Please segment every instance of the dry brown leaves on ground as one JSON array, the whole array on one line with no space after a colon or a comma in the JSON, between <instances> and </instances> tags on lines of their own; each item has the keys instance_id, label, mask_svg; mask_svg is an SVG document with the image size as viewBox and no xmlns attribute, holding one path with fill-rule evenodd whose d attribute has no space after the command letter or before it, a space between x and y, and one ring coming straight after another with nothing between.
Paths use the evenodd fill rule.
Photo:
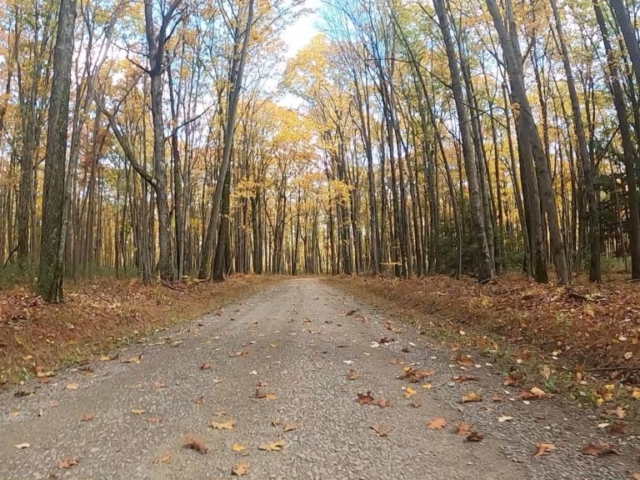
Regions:
<instances>
[{"instance_id":1,"label":"dry brown leaves on ground","mask_svg":"<svg viewBox=\"0 0 640 480\"><path fill-rule=\"evenodd\" d=\"M208 453L208 448L203 439L200 437L193 435L184 435L184 448L190 449L202 454Z\"/></svg>"},{"instance_id":2,"label":"dry brown leaves on ground","mask_svg":"<svg viewBox=\"0 0 640 480\"><path fill-rule=\"evenodd\" d=\"M142 337L150 330L198 317L263 285L274 280L257 276L245 276L237 275L222 283L197 282L182 286L175 290L160 284L146 286L135 280L119 280L111 277L73 284L65 285L65 302L57 305L47 304L26 288L20 287L0 292L0 345L2 349L0 356L0 384L18 381L23 371L30 371L36 376L55 372L64 359L71 354L89 359L96 349L106 350L113 346L113 339L137 335ZM100 361L114 361L118 356L101 355Z\"/></svg>"},{"instance_id":3,"label":"dry brown leaves on ground","mask_svg":"<svg viewBox=\"0 0 640 480\"><path fill-rule=\"evenodd\" d=\"M350 277L336 280L348 290L369 296L374 302L384 298L400 314L428 314L430 322L451 332L466 331L465 340L475 347L486 347L486 335L497 334L513 345L524 345L549 357L555 356L572 368L577 364L589 368L620 366L631 366L640 356L640 297L637 283L628 283L625 275L612 275L600 285L588 284L584 278L576 279L570 289L549 284L537 284L525 276L509 273L499 277L497 282L481 285L473 278L465 277L459 280L446 276L433 276L408 279ZM458 363L464 366L471 366L472 359L460 355Z\"/></svg>"}]
</instances>

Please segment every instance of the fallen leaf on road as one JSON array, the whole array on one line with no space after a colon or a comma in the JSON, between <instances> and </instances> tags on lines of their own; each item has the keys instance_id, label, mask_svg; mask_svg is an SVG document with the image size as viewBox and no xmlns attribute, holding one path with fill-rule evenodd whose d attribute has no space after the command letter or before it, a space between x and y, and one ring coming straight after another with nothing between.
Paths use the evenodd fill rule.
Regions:
<instances>
[{"instance_id":1,"label":"fallen leaf on road","mask_svg":"<svg viewBox=\"0 0 640 480\"><path fill-rule=\"evenodd\" d=\"M608 444L603 444L597 445L590 443L581 450L584 455L595 456L616 455L620 454Z\"/></svg>"},{"instance_id":2,"label":"fallen leaf on road","mask_svg":"<svg viewBox=\"0 0 640 480\"><path fill-rule=\"evenodd\" d=\"M208 370L212 369L213 365L211 363L207 362L204 363L199 366L200 370Z\"/></svg>"},{"instance_id":3,"label":"fallen leaf on road","mask_svg":"<svg viewBox=\"0 0 640 480\"><path fill-rule=\"evenodd\" d=\"M617 422L612 425L611 425L609 429L609 433L614 434L621 434L621 435L626 433L626 429L628 425L626 422Z\"/></svg>"},{"instance_id":4,"label":"fallen leaf on road","mask_svg":"<svg viewBox=\"0 0 640 480\"><path fill-rule=\"evenodd\" d=\"M66 458L58 460L58 469L69 469L77 465L79 461L78 459L74 458Z\"/></svg>"},{"instance_id":5,"label":"fallen leaf on road","mask_svg":"<svg viewBox=\"0 0 640 480\"><path fill-rule=\"evenodd\" d=\"M65 389L68 390L77 390L79 387L80 386L76 383L72 383L74 382L66 384Z\"/></svg>"},{"instance_id":6,"label":"fallen leaf on road","mask_svg":"<svg viewBox=\"0 0 640 480\"><path fill-rule=\"evenodd\" d=\"M131 410L131 413L135 415L141 415L145 413L146 411L147 410L135 408Z\"/></svg>"},{"instance_id":7,"label":"fallen leaf on road","mask_svg":"<svg viewBox=\"0 0 640 480\"><path fill-rule=\"evenodd\" d=\"M350 380L355 380L359 378L359 374L353 369L349 369L351 370L347 373L347 379Z\"/></svg>"},{"instance_id":8,"label":"fallen leaf on road","mask_svg":"<svg viewBox=\"0 0 640 480\"><path fill-rule=\"evenodd\" d=\"M527 391L521 391L518 395L518 399L525 401L543 399L548 397L548 394L539 388L534 386L531 390Z\"/></svg>"},{"instance_id":9,"label":"fallen leaf on road","mask_svg":"<svg viewBox=\"0 0 640 480\"><path fill-rule=\"evenodd\" d=\"M556 450L556 446L554 444L541 442L536 444L536 450L534 454L535 457L537 457L545 455L551 452Z\"/></svg>"},{"instance_id":10,"label":"fallen leaf on road","mask_svg":"<svg viewBox=\"0 0 640 480\"><path fill-rule=\"evenodd\" d=\"M50 378L55 376L56 374L55 372L51 371L38 370L36 373L37 378Z\"/></svg>"},{"instance_id":11,"label":"fallen leaf on road","mask_svg":"<svg viewBox=\"0 0 640 480\"><path fill-rule=\"evenodd\" d=\"M422 405L422 403L417 401L413 401L410 405L414 408L420 408Z\"/></svg>"},{"instance_id":12,"label":"fallen leaf on road","mask_svg":"<svg viewBox=\"0 0 640 480\"><path fill-rule=\"evenodd\" d=\"M414 389L410 387L406 387L404 390L404 394L403 394L405 398L410 398L417 393Z\"/></svg>"},{"instance_id":13,"label":"fallen leaf on road","mask_svg":"<svg viewBox=\"0 0 640 480\"><path fill-rule=\"evenodd\" d=\"M503 423L508 422L513 420L514 418L510 416L502 416L498 418L498 422L501 423Z\"/></svg>"},{"instance_id":14,"label":"fallen leaf on road","mask_svg":"<svg viewBox=\"0 0 640 480\"><path fill-rule=\"evenodd\" d=\"M495 403L500 403L504 401L504 396L500 395L495 395L490 399Z\"/></svg>"},{"instance_id":15,"label":"fallen leaf on road","mask_svg":"<svg viewBox=\"0 0 640 480\"><path fill-rule=\"evenodd\" d=\"M369 428L372 430L376 433L381 437L386 437L388 434L390 430L389 428L378 424L376 424Z\"/></svg>"},{"instance_id":16,"label":"fallen leaf on road","mask_svg":"<svg viewBox=\"0 0 640 480\"><path fill-rule=\"evenodd\" d=\"M268 386L267 382L260 380L256 383L257 388L258 387L264 387Z\"/></svg>"},{"instance_id":17,"label":"fallen leaf on road","mask_svg":"<svg viewBox=\"0 0 640 480\"><path fill-rule=\"evenodd\" d=\"M288 432L298 430L299 426L297 423L293 422L289 422L285 424L283 430L284 432Z\"/></svg>"},{"instance_id":18,"label":"fallen leaf on road","mask_svg":"<svg viewBox=\"0 0 640 480\"><path fill-rule=\"evenodd\" d=\"M434 386L430 383L426 383L422 385L422 388L428 390L429 390Z\"/></svg>"},{"instance_id":19,"label":"fallen leaf on road","mask_svg":"<svg viewBox=\"0 0 640 480\"><path fill-rule=\"evenodd\" d=\"M211 423L211 427L218 430L233 430L236 422L233 420L227 420L229 421L222 422L218 422L212 421Z\"/></svg>"},{"instance_id":20,"label":"fallen leaf on road","mask_svg":"<svg viewBox=\"0 0 640 480\"><path fill-rule=\"evenodd\" d=\"M19 443L21 444L16 444L15 447L16 449L21 450L26 449L30 447L30 444L28 443Z\"/></svg>"},{"instance_id":21,"label":"fallen leaf on road","mask_svg":"<svg viewBox=\"0 0 640 480\"><path fill-rule=\"evenodd\" d=\"M409 366L403 368L403 375L398 378L402 379L406 379L411 383L420 383L422 379L429 377L435 374L435 370L430 369L424 370L416 370Z\"/></svg>"},{"instance_id":22,"label":"fallen leaf on road","mask_svg":"<svg viewBox=\"0 0 640 480\"><path fill-rule=\"evenodd\" d=\"M158 424L162 422L162 417L152 416L147 418L147 422L153 424Z\"/></svg>"},{"instance_id":23,"label":"fallen leaf on road","mask_svg":"<svg viewBox=\"0 0 640 480\"><path fill-rule=\"evenodd\" d=\"M482 401L482 398L478 393L474 392L467 392L463 394L461 399L461 403L467 403L478 402Z\"/></svg>"},{"instance_id":24,"label":"fallen leaf on road","mask_svg":"<svg viewBox=\"0 0 640 480\"><path fill-rule=\"evenodd\" d=\"M520 383L520 379L510 374L509 376L508 374L503 383L504 386L516 386Z\"/></svg>"},{"instance_id":25,"label":"fallen leaf on road","mask_svg":"<svg viewBox=\"0 0 640 480\"><path fill-rule=\"evenodd\" d=\"M477 432L472 431L466 437L466 441L471 442L479 442L483 440L483 435L482 435Z\"/></svg>"},{"instance_id":26,"label":"fallen leaf on road","mask_svg":"<svg viewBox=\"0 0 640 480\"><path fill-rule=\"evenodd\" d=\"M237 452L241 452L247 449L245 447L237 442L232 445L232 451Z\"/></svg>"},{"instance_id":27,"label":"fallen leaf on road","mask_svg":"<svg viewBox=\"0 0 640 480\"><path fill-rule=\"evenodd\" d=\"M454 433L458 435L465 436L469 435L471 432L471 425L462 422L457 424L456 429Z\"/></svg>"},{"instance_id":28,"label":"fallen leaf on road","mask_svg":"<svg viewBox=\"0 0 640 480\"><path fill-rule=\"evenodd\" d=\"M442 418L434 418L436 419L432 419L427 425L427 428L431 430L439 430L443 429L446 425L447 423L446 419Z\"/></svg>"},{"instance_id":29,"label":"fallen leaf on road","mask_svg":"<svg viewBox=\"0 0 640 480\"><path fill-rule=\"evenodd\" d=\"M271 422L271 426L274 427L280 426L282 422L279 420L272 420Z\"/></svg>"},{"instance_id":30,"label":"fallen leaf on road","mask_svg":"<svg viewBox=\"0 0 640 480\"><path fill-rule=\"evenodd\" d=\"M154 464L161 464L168 463L171 459L172 455L171 452L166 452L166 453L160 456L156 457L153 461Z\"/></svg>"},{"instance_id":31,"label":"fallen leaf on road","mask_svg":"<svg viewBox=\"0 0 640 480\"><path fill-rule=\"evenodd\" d=\"M367 394L358 393L358 398L355 400L358 404L363 405L373 405L374 401L374 399L371 395L371 394L370 390Z\"/></svg>"},{"instance_id":32,"label":"fallen leaf on road","mask_svg":"<svg viewBox=\"0 0 640 480\"><path fill-rule=\"evenodd\" d=\"M194 401L195 404L202 405L204 402L204 396L197 397Z\"/></svg>"},{"instance_id":33,"label":"fallen leaf on road","mask_svg":"<svg viewBox=\"0 0 640 480\"><path fill-rule=\"evenodd\" d=\"M154 386L157 390L158 389L166 388L166 384L165 383L160 381L156 381L155 383L154 381Z\"/></svg>"},{"instance_id":34,"label":"fallen leaf on road","mask_svg":"<svg viewBox=\"0 0 640 480\"><path fill-rule=\"evenodd\" d=\"M387 399L383 397L380 398L372 404L381 408L391 407L390 406L390 401Z\"/></svg>"},{"instance_id":35,"label":"fallen leaf on road","mask_svg":"<svg viewBox=\"0 0 640 480\"><path fill-rule=\"evenodd\" d=\"M607 414L616 416L619 419L624 419L626 414L625 410L621 407L619 406L615 409L610 409L606 410Z\"/></svg>"},{"instance_id":36,"label":"fallen leaf on road","mask_svg":"<svg viewBox=\"0 0 640 480\"><path fill-rule=\"evenodd\" d=\"M81 421L84 422L92 421L94 418L94 416L92 414L86 413L81 416Z\"/></svg>"},{"instance_id":37,"label":"fallen leaf on road","mask_svg":"<svg viewBox=\"0 0 640 480\"><path fill-rule=\"evenodd\" d=\"M285 445L285 441L283 440L279 440L265 444L259 446L259 449L265 451L281 451L282 449Z\"/></svg>"},{"instance_id":38,"label":"fallen leaf on road","mask_svg":"<svg viewBox=\"0 0 640 480\"><path fill-rule=\"evenodd\" d=\"M245 357L250 355L249 351L245 350L240 350L242 351L236 351L229 355L231 357Z\"/></svg>"},{"instance_id":39,"label":"fallen leaf on road","mask_svg":"<svg viewBox=\"0 0 640 480\"><path fill-rule=\"evenodd\" d=\"M477 381L478 379L479 378L469 375L456 375L452 377L453 382L454 381L460 383L468 381Z\"/></svg>"},{"instance_id":40,"label":"fallen leaf on road","mask_svg":"<svg viewBox=\"0 0 640 480\"><path fill-rule=\"evenodd\" d=\"M184 444L183 448L191 449L198 452L202 454L206 454L208 452L208 448L205 443L203 439L197 436L192 435L184 436Z\"/></svg>"},{"instance_id":41,"label":"fallen leaf on road","mask_svg":"<svg viewBox=\"0 0 640 480\"><path fill-rule=\"evenodd\" d=\"M266 392L262 390L258 389L256 389L255 397L259 399L274 400L278 399L277 398L276 394Z\"/></svg>"},{"instance_id":42,"label":"fallen leaf on road","mask_svg":"<svg viewBox=\"0 0 640 480\"><path fill-rule=\"evenodd\" d=\"M248 463L237 463L239 464L235 464L232 468L232 475L240 477L248 473L250 469L250 464Z\"/></svg>"},{"instance_id":43,"label":"fallen leaf on road","mask_svg":"<svg viewBox=\"0 0 640 480\"><path fill-rule=\"evenodd\" d=\"M640 480L640 472L636 472L638 473L633 473L632 478L635 480Z\"/></svg>"},{"instance_id":44,"label":"fallen leaf on road","mask_svg":"<svg viewBox=\"0 0 640 480\"><path fill-rule=\"evenodd\" d=\"M137 355L139 356L134 356L130 358L123 361L123 363L128 364L140 364L142 359L142 355Z\"/></svg>"},{"instance_id":45,"label":"fallen leaf on road","mask_svg":"<svg viewBox=\"0 0 640 480\"><path fill-rule=\"evenodd\" d=\"M474 365L475 363L473 359L470 355L464 355L460 352L456 358L457 363L461 366L469 367Z\"/></svg>"},{"instance_id":46,"label":"fallen leaf on road","mask_svg":"<svg viewBox=\"0 0 640 480\"><path fill-rule=\"evenodd\" d=\"M534 387L529 391L537 397L541 399L549 397L548 396L548 394L544 391L541 389L537 387Z\"/></svg>"}]
</instances>

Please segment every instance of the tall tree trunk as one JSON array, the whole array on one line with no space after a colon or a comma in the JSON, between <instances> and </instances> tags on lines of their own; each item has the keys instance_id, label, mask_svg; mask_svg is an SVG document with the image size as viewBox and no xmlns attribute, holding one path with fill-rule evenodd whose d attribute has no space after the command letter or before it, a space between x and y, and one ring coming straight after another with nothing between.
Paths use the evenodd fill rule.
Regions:
<instances>
[{"instance_id":1,"label":"tall tree trunk","mask_svg":"<svg viewBox=\"0 0 640 480\"><path fill-rule=\"evenodd\" d=\"M43 200L43 219L41 241L41 254L37 288L37 292L46 302L59 302L63 300L64 256L65 240L64 217L65 175L71 75L74 47L74 31L76 15L76 0L61 0L58 18L57 36L53 62L53 77L49 108Z\"/></svg>"},{"instance_id":2,"label":"tall tree trunk","mask_svg":"<svg viewBox=\"0 0 640 480\"><path fill-rule=\"evenodd\" d=\"M594 173L591 163L584 126L582 119L581 110L570 61L567 46L565 41L562 23L558 9L556 0L550 0L555 22L558 41L562 55L564 67L572 110L573 124L578 146L578 154L584 177L584 192L588 206L590 251L590 268L589 279L593 282L601 282L600 249L601 242L597 199L594 184ZM618 1L612 0L612 4Z\"/></svg>"},{"instance_id":3,"label":"tall tree trunk","mask_svg":"<svg viewBox=\"0 0 640 480\"><path fill-rule=\"evenodd\" d=\"M451 87L453 92L461 137L464 161L469 193L473 234L479 258L478 278L481 282L492 279L495 275L495 269L491 257L485 227L485 215L483 210L478 175L478 170L470 125L470 116L465 101L465 97L462 85L462 77L458 58L450 29L448 13L445 7L444 0L434 0L434 4L443 36L451 79Z\"/></svg>"},{"instance_id":4,"label":"tall tree trunk","mask_svg":"<svg viewBox=\"0 0 640 480\"><path fill-rule=\"evenodd\" d=\"M223 155L217 184L214 193L211 214L206 238L203 244L202 257L199 272L199 278L205 279L214 242L213 235L219 221L221 204L224 187L224 180L230 164L232 146L235 128L235 119L242 86L247 53L249 47L253 22L255 0L249 0L246 23L242 33L238 25L236 29L234 51L229 78L230 83L226 116L224 124ZM242 46L237 46L242 38Z\"/></svg>"},{"instance_id":5,"label":"tall tree trunk","mask_svg":"<svg viewBox=\"0 0 640 480\"><path fill-rule=\"evenodd\" d=\"M616 55L613 51L606 22L601 9L597 0L594 0L594 8L598 24L602 35L608 62L608 80L611 86L614 103L620 128L620 135L622 140L623 154L627 181L629 205L629 227L632 279L640 279L640 216L636 174L635 170L637 166L635 159L635 150L633 145L624 97L624 93L620 80Z\"/></svg>"},{"instance_id":6,"label":"tall tree trunk","mask_svg":"<svg viewBox=\"0 0 640 480\"><path fill-rule=\"evenodd\" d=\"M511 11L510 0L507 1L510 35L507 31L503 22L502 16L495 0L486 0L487 5L494 22L500 41L505 59L506 67L512 86L512 93L519 106L519 120L521 124L520 132L525 136L531 148L535 164L541 201L547 218L554 263L559 284L566 285L570 283L570 273L566 257L565 247L560 229L552 184L548 164L528 99L524 82L521 53L517 49L517 38Z\"/></svg>"}]
</instances>

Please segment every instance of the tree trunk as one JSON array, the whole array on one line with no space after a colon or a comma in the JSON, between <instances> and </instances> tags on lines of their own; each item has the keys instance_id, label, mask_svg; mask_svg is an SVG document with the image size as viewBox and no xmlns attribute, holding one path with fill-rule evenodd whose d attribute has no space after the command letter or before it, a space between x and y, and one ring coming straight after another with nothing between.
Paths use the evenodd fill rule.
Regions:
<instances>
[{"instance_id":1,"label":"tree trunk","mask_svg":"<svg viewBox=\"0 0 640 480\"><path fill-rule=\"evenodd\" d=\"M449 24L448 12L445 7L444 0L433 0L440 27L443 35L451 79L451 87L453 92L460 131L470 202L473 234L479 259L478 279L482 282L492 279L495 275L495 270L488 244L485 226L485 215L483 209L478 177L478 170L470 126L470 116L465 101L461 73Z\"/></svg>"},{"instance_id":2,"label":"tree trunk","mask_svg":"<svg viewBox=\"0 0 640 480\"><path fill-rule=\"evenodd\" d=\"M76 15L76 0L61 0L58 18L57 36L53 62L53 77L49 108L43 200L43 218L41 242L41 254L37 288L37 292L47 302L61 302L63 298L64 254L65 238L64 219L65 173L71 77L74 47L74 31Z\"/></svg>"}]
</instances>

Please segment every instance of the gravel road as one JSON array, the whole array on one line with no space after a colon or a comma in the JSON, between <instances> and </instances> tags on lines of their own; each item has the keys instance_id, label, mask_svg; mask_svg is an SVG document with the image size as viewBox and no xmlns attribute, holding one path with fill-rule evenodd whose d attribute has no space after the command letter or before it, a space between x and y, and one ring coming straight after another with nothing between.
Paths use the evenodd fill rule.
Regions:
<instances>
[{"instance_id":1,"label":"gravel road","mask_svg":"<svg viewBox=\"0 0 640 480\"><path fill-rule=\"evenodd\" d=\"M567 407L554 398L524 403L516 399L517 390L504 388L499 374L477 357L478 366L462 367L452 360L453 352L432 346L427 336L391 318L389 313L375 310L316 278L282 281L245 300L182 327L161 332L146 341L117 352L118 357L67 370L43 383L35 381L0 393L0 480L47 479L219 479L232 478L233 467L247 479L385 480L390 479L425 480L569 479L573 480L630 479L640 468L636 461L639 439L627 436L613 438L597 425L602 422L588 413ZM582 455L581 450L588 442L614 442L621 455L594 457ZM406 365L420 371L431 369L436 373L414 385L398 378ZM484 437L480 442L470 442L453 431L463 421ZM355 398L368 392L375 400L387 399L391 406L360 405ZM544 456L533 457L538 442L553 443L557 449ZM482 402L460 404L461 395L472 390L482 395ZM185 439L202 441L208 449L206 454L184 447ZM475 375L479 381L456 383L451 377L463 374ZM426 427L434 418L447 420L443 429L431 430ZM504 397L502 402L491 401L496 394ZM282 451L259 450L262 445ZM513 417L501 423L499 417Z\"/></svg>"}]
</instances>

